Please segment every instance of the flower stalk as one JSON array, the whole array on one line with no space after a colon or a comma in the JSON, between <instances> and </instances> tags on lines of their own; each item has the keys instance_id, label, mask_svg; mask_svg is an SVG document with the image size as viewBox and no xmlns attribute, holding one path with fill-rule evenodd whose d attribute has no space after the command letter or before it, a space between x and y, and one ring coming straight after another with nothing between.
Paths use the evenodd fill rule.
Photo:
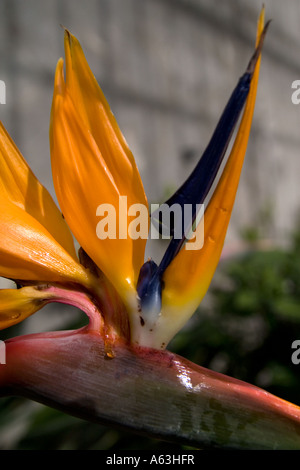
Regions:
<instances>
[{"instance_id":1,"label":"flower stalk","mask_svg":"<svg viewBox=\"0 0 300 470\"><path fill-rule=\"evenodd\" d=\"M88 420L120 427L152 437L172 442L184 443L197 448L252 449L300 449L300 408L251 385L201 367L173 353L129 345L119 339L115 341L112 347L114 358L109 358L103 336L85 327L76 331L35 334L6 341L7 365L0 367L0 395L16 395L29 398Z\"/></svg>"}]
</instances>

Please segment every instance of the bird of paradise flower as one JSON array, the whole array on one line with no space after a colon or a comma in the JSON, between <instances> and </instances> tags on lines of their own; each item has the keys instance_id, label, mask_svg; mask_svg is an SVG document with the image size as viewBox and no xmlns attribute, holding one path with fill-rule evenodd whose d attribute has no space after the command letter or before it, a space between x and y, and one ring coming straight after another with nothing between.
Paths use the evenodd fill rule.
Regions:
<instances>
[{"instance_id":1,"label":"bird of paradise flower","mask_svg":"<svg viewBox=\"0 0 300 470\"><path fill-rule=\"evenodd\" d=\"M151 260L144 261L146 239L141 237L106 238L100 241L96 233L98 205L108 203L117 206L120 197L126 195L129 205L141 204L147 207L147 200L135 161L77 40L69 31L65 31L66 79L63 70L63 59L59 60L56 70L50 127L50 145L54 184L61 211L57 207L48 192L36 178L1 123L0 130L0 157L1 163L0 186L0 275L15 281L19 288L0 290L0 328L7 328L25 319L50 302L61 302L77 306L89 316L89 325L75 331L43 333L11 339L6 342L7 364L0 366L0 393L23 395L88 419L113 423L155 436L202 446L278 448L300 447L300 409L295 406L254 387L197 366L167 351L166 346L192 315L206 293L220 257L237 189L251 126L258 81L261 51L268 24L264 28L264 9L258 21L256 49L228 102L205 152L189 178L167 202L169 206L191 204L193 208L190 223L192 227L197 217L197 207L205 201L215 181L242 111L243 115L231 150L223 170L205 210L204 241L202 249L197 251L182 249L190 240L172 237L164 256L158 265ZM78 256L75 250L72 233L80 245Z\"/></svg>"}]
</instances>

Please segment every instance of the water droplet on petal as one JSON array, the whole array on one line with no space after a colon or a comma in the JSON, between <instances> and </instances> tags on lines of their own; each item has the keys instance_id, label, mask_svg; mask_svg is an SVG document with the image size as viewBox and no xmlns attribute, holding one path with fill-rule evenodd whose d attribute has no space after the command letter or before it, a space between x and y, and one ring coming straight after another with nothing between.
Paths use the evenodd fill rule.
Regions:
<instances>
[{"instance_id":1,"label":"water droplet on petal","mask_svg":"<svg viewBox=\"0 0 300 470\"><path fill-rule=\"evenodd\" d=\"M13 313L10 315L10 318L14 320L18 319L21 315L21 313L17 312Z\"/></svg>"}]
</instances>

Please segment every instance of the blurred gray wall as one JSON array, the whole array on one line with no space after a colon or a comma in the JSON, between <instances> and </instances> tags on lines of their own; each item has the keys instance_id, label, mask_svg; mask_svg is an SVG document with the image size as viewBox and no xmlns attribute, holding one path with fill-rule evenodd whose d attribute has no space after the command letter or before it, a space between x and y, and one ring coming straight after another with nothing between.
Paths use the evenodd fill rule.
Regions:
<instances>
[{"instance_id":1,"label":"blurred gray wall","mask_svg":"<svg viewBox=\"0 0 300 470\"><path fill-rule=\"evenodd\" d=\"M255 38L257 18L261 7L262 0L0 0L0 79L5 81L7 89L6 105L0 105L1 119L37 175L55 197L52 184L48 139L48 131L54 72L58 58L63 55L63 25L78 37L94 72L107 97L137 161L150 202L161 202L163 197L181 183L191 170L207 144L221 112L232 90L250 58ZM242 228L252 225L261 227L263 236L270 237L275 241L282 241L293 228L300 208L300 136L299 131L300 107L291 103L291 83L300 77L300 0L266 0L266 18L273 20L264 47L257 101L251 137L236 203L227 238L227 244L239 239Z\"/></svg>"}]
</instances>

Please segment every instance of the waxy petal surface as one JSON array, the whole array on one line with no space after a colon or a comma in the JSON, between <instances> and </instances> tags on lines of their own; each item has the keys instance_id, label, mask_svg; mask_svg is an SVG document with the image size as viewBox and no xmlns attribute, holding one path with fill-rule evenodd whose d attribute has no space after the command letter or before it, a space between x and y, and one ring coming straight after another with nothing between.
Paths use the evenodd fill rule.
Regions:
<instances>
[{"instance_id":1,"label":"waxy petal surface","mask_svg":"<svg viewBox=\"0 0 300 470\"><path fill-rule=\"evenodd\" d=\"M128 235L128 226L131 220L124 211L119 218L120 197L125 198L128 209L132 204L143 204L148 218L148 207L137 170L131 156L124 149L125 144L101 91L90 71L85 69L85 60L78 42L76 40L76 46L68 48L69 38L66 42L67 70L67 82L64 82L62 59L58 62L55 81L50 130L50 144L54 184L58 200L67 222L76 238L85 251L112 283L126 303L135 299L135 288L139 270L143 263L146 240L141 238L134 240ZM97 227L100 220L97 207L108 204L116 213L116 231L107 235L105 239L100 239L97 233ZM80 67L77 63L83 61ZM75 40L72 36L72 45Z\"/></svg>"},{"instance_id":2,"label":"waxy petal surface","mask_svg":"<svg viewBox=\"0 0 300 470\"><path fill-rule=\"evenodd\" d=\"M1 169L0 176L0 195L2 200L8 200L28 213L47 229L47 230L65 250L69 252L72 257L76 258L76 254L73 241L72 235L63 217L46 188L40 183L31 170L25 160L5 129L2 123L0 123L0 165Z\"/></svg>"},{"instance_id":3,"label":"waxy petal surface","mask_svg":"<svg viewBox=\"0 0 300 470\"><path fill-rule=\"evenodd\" d=\"M0 276L16 280L25 281L48 282L78 283L86 286L90 286L90 277L84 269L52 236L36 219L12 202L4 200L0 202Z\"/></svg>"},{"instance_id":4,"label":"waxy petal surface","mask_svg":"<svg viewBox=\"0 0 300 470\"><path fill-rule=\"evenodd\" d=\"M66 87L77 110L84 123L92 135L113 178L121 194L127 195L130 204L138 202L147 205L147 201L142 182L133 156L128 146L108 103L91 70L78 40L66 30L65 35L66 79Z\"/></svg>"}]
</instances>

